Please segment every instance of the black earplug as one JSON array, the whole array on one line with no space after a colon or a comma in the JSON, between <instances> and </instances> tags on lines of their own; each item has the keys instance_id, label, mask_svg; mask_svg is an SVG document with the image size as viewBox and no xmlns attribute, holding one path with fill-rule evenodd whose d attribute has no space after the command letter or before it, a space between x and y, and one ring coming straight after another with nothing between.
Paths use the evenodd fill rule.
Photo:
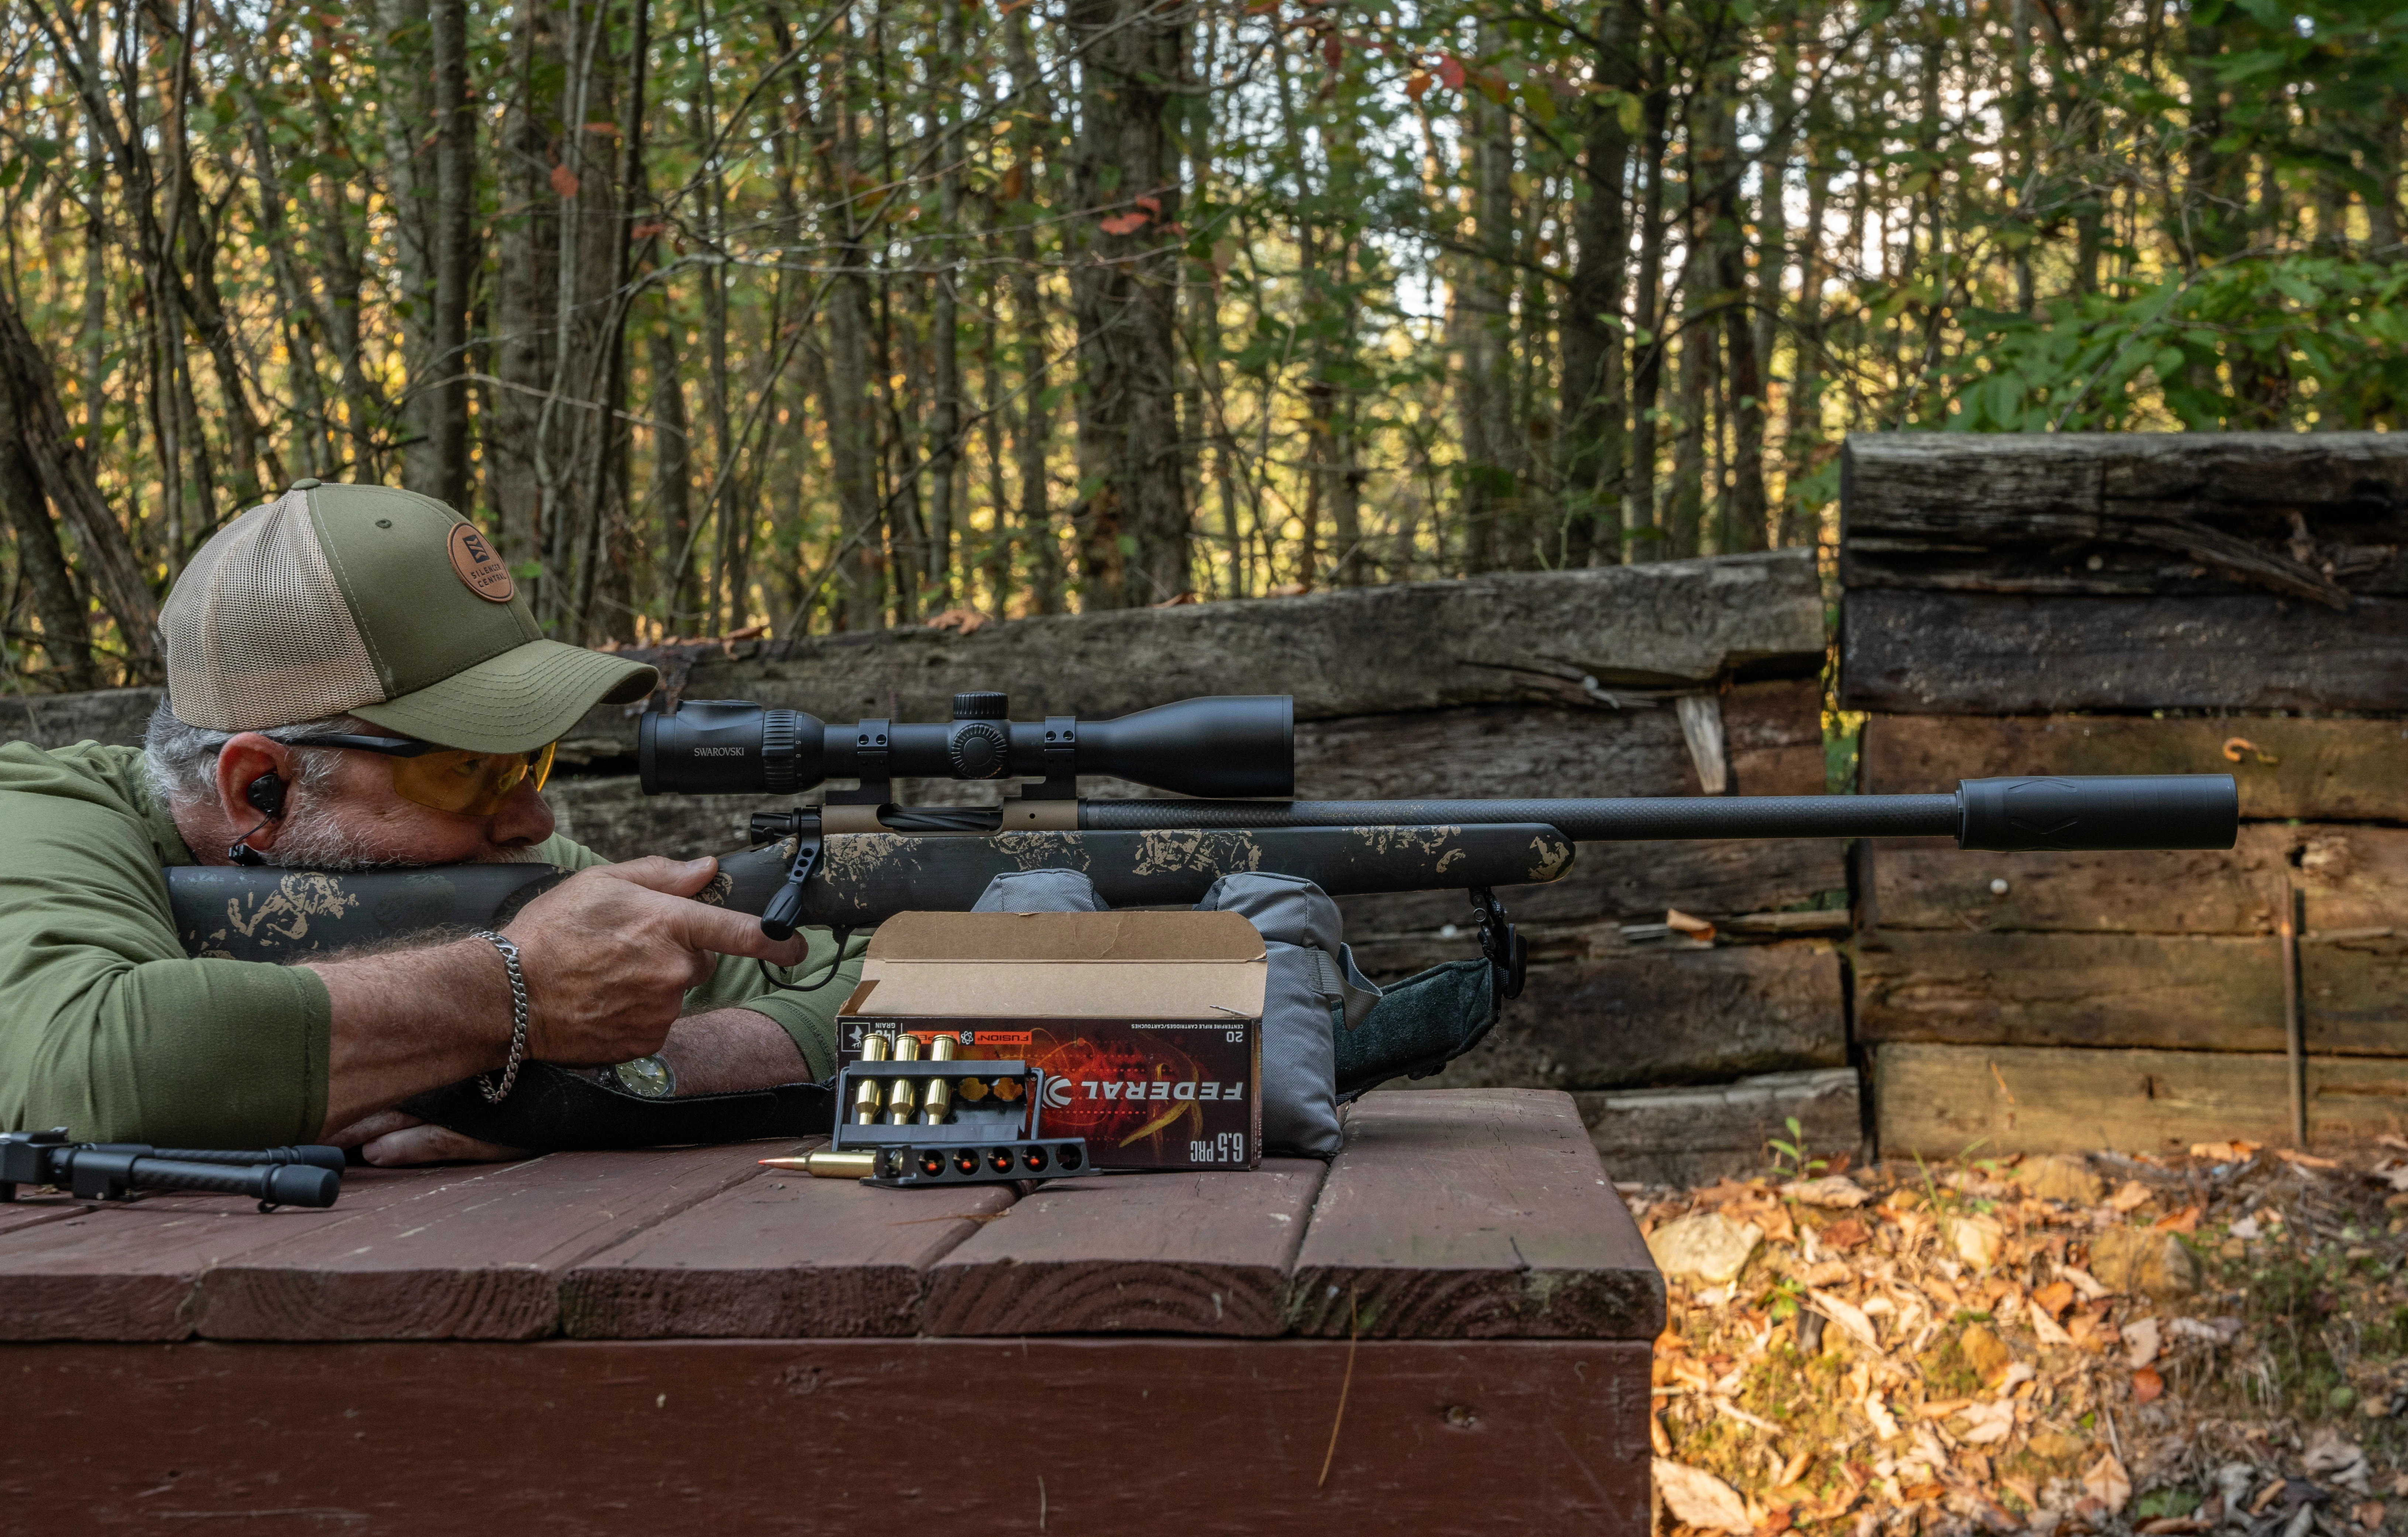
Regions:
<instances>
[{"instance_id":1,"label":"black earplug","mask_svg":"<svg viewBox=\"0 0 2408 1537\"><path fill-rule=\"evenodd\" d=\"M253 779L246 789L245 797L249 804L271 820L278 819L283 814L286 787L280 776L272 771Z\"/></svg>"}]
</instances>

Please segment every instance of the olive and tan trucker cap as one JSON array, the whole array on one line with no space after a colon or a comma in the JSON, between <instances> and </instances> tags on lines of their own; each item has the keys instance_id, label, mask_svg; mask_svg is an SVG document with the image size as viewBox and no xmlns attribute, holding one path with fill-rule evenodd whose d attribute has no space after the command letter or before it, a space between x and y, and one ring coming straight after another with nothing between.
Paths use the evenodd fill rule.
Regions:
<instances>
[{"instance_id":1,"label":"olive and tan trucker cap","mask_svg":"<svg viewBox=\"0 0 2408 1537\"><path fill-rule=\"evenodd\" d=\"M657 684L657 672L648 665L545 639L506 565L478 529L440 501L399 489L300 481L275 501L240 514L195 553L160 613L171 711L189 725L217 731L258 730L349 713L398 734L475 752L525 752L560 739L595 703L640 700Z\"/></svg>"}]
</instances>

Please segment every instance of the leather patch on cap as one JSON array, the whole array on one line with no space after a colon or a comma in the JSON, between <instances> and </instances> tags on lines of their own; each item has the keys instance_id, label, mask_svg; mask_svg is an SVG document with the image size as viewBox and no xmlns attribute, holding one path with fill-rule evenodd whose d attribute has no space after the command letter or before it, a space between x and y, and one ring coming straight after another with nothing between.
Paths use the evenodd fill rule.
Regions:
<instances>
[{"instance_id":1,"label":"leather patch on cap","mask_svg":"<svg viewBox=\"0 0 2408 1537\"><path fill-rule=\"evenodd\" d=\"M466 523L452 526L448 542L449 559L460 580L478 596L499 604L510 601L516 589L509 569L480 531Z\"/></svg>"}]
</instances>

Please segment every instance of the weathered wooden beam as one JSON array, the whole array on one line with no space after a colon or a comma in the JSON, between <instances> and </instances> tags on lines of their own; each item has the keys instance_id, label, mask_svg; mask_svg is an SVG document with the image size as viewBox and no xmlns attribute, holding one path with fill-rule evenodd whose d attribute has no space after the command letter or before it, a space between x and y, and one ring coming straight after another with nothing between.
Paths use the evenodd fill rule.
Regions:
<instances>
[{"instance_id":1,"label":"weathered wooden beam","mask_svg":"<svg viewBox=\"0 0 2408 1537\"><path fill-rule=\"evenodd\" d=\"M2181 1046L2230 1051L2281 1051L2285 1038L2279 945L2274 939L2182 936L1917 932L1885 928L1858 943L1854 970L1858 1039L2048 1045Z\"/></svg>"},{"instance_id":2,"label":"weathered wooden beam","mask_svg":"<svg viewBox=\"0 0 2408 1537\"><path fill-rule=\"evenodd\" d=\"M2360 597L2344 614L2314 603L2259 595L2128 597L2031 596L1874 588L1851 591L1842 606L1841 634L1842 701L1847 708L1893 713L1995 714L2204 709L2391 711L2408 697L2408 597Z\"/></svg>"},{"instance_id":3,"label":"weathered wooden beam","mask_svg":"<svg viewBox=\"0 0 2408 1537\"><path fill-rule=\"evenodd\" d=\"M956 691L992 689L1010 694L1015 719L1064 713L1107 717L1192 696L1237 693L1291 694L1304 721L1499 703L1613 707L1735 676L1812 676L1825 649L1822 600L1812 551L1793 550L1707 559L1347 589L1304 596L1028 618L984 625L969 634L923 626L771 642L740 660L705 659L692 668L682 697L748 698L832 718L946 719ZM612 710L594 712L577 733L583 752L632 752L633 723Z\"/></svg>"},{"instance_id":4,"label":"weathered wooden beam","mask_svg":"<svg viewBox=\"0 0 2408 1537\"><path fill-rule=\"evenodd\" d=\"M2277 939L2131 934L1916 932L1885 927L1859 941L1856 956L1856 1024L1859 1039L2023 1045L2157 1046L2221 1051L2280 1051L2286 1039L2281 948ZM2376 1056L2408 1056L2408 932L2380 928L2307 936L2299 949L2304 1040L2310 1051Z\"/></svg>"},{"instance_id":5,"label":"weathered wooden beam","mask_svg":"<svg viewBox=\"0 0 2408 1537\"><path fill-rule=\"evenodd\" d=\"M2243 818L2408 821L2408 721L2395 719L2217 718L2156 719L2139 716L1898 714L1868 720L1862 738L1862 785L1869 794L1911 794L1952 791L1958 779L2014 775L2137 773L2230 773L2238 783Z\"/></svg>"},{"instance_id":6,"label":"weathered wooden beam","mask_svg":"<svg viewBox=\"0 0 2408 1537\"><path fill-rule=\"evenodd\" d=\"M1864 1141L1860 1078L1853 1068L1771 1074L1707 1086L1580 1093L1573 1096L1609 1174L1617 1181L1691 1185L1762 1173L1774 1162L1770 1140L1791 1141L1793 1118L1810 1157L1831 1159L1859 1156Z\"/></svg>"},{"instance_id":7,"label":"weathered wooden beam","mask_svg":"<svg viewBox=\"0 0 2408 1537\"><path fill-rule=\"evenodd\" d=\"M2280 1145L2289 1141L2287 1065L2283 1056L2149 1050L2096 1050L1886 1043L1873 1056L1880 1149L1884 1156L1956 1156L1977 1146L1984 1154L2083 1152L2103 1148L2138 1153L2180 1153L2196 1142L2237 1139ZM2311 1145L2343 1142L2408 1130L2408 1061L2315 1056L2306 1063Z\"/></svg>"},{"instance_id":8,"label":"weathered wooden beam","mask_svg":"<svg viewBox=\"0 0 2408 1537\"><path fill-rule=\"evenodd\" d=\"M26 740L45 749L61 747L89 740L115 745L140 745L148 722L165 691L157 687L137 687L73 694L21 696L0 698L0 740Z\"/></svg>"},{"instance_id":9,"label":"weathered wooden beam","mask_svg":"<svg viewBox=\"0 0 2408 1537\"><path fill-rule=\"evenodd\" d=\"M1722 1080L1756 1073L1843 1066L1847 1058L1840 956L1828 943L1802 940L1775 945L1620 951L1599 959L1532 968L1523 997L1509 1003L1488 1040L1427 1083L1441 1087L1522 1085L1586 1089ZM1477 953L1468 941L1457 941L1458 953Z\"/></svg>"},{"instance_id":10,"label":"weathered wooden beam","mask_svg":"<svg viewBox=\"0 0 2408 1537\"><path fill-rule=\"evenodd\" d=\"M1885 840L1872 844L1859 869L1870 873L1871 916L1884 930L1916 928L1963 932L2043 931L2183 934L2266 934L2275 932L2286 887L2301 893L2306 928L2316 932L2394 927L2408 934L2408 829L2349 825L2244 823L2233 851L2013 854L1961 852L1944 840Z\"/></svg>"},{"instance_id":11,"label":"weathered wooden beam","mask_svg":"<svg viewBox=\"0 0 2408 1537\"><path fill-rule=\"evenodd\" d=\"M1995 592L2125 595L2267 592L2345 610L2353 594L2408 594L2408 444L2382 433L2286 433L1983 435L1874 433L1851 435L1842 450L1842 579L1846 588L1899 587Z\"/></svg>"}]
</instances>

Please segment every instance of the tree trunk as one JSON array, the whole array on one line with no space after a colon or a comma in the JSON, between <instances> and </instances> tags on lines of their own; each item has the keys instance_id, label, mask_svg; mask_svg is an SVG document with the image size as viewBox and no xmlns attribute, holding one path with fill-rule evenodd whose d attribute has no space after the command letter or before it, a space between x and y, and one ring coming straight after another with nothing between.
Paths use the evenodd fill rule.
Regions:
<instances>
[{"instance_id":1,"label":"tree trunk","mask_svg":"<svg viewBox=\"0 0 2408 1537\"><path fill-rule=\"evenodd\" d=\"M1658 560L1667 555L1656 490L1659 430L1657 412L1670 310L1662 286L1662 257L1668 213L1664 183L1668 149L1669 93L1656 82L1641 105L1646 184L1641 217L1639 267L1632 309L1645 337L1637 349L1633 367L1631 413L1632 429L1627 524L1632 533L1646 535L1630 540L1629 557L1633 562ZM1654 70L1664 67L1660 54L1652 61Z\"/></svg>"},{"instance_id":2,"label":"tree trunk","mask_svg":"<svg viewBox=\"0 0 2408 1537\"><path fill-rule=\"evenodd\" d=\"M13 533L18 568L31 595L41 630L41 645L49 669L65 690L79 691L100 687L83 602L76 591L39 477L16 415L13 389L0 389L0 506Z\"/></svg>"},{"instance_id":3,"label":"tree trunk","mask_svg":"<svg viewBox=\"0 0 2408 1537\"><path fill-rule=\"evenodd\" d=\"M559 322L557 268L561 198L550 177L557 121L556 78L564 64L552 0L520 0L511 18L510 85L505 97L496 153L499 188L494 309L494 366L498 381L492 393L493 417L484 435L486 496L494 510L502 553L515 564L542 558L545 551L538 439L546 423L545 402Z\"/></svg>"},{"instance_id":4,"label":"tree trunk","mask_svg":"<svg viewBox=\"0 0 2408 1537\"><path fill-rule=\"evenodd\" d=\"M137 682L155 676L156 601L120 522L100 493L87 450L70 435L49 362L5 295L0 294L0 381L22 457L43 492L74 534L91 586L118 626L120 646L129 659L129 671Z\"/></svg>"},{"instance_id":5,"label":"tree trunk","mask_svg":"<svg viewBox=\"0 0 2408 1537\"><path fill-rule=\"evenodd\" d=\"M437 136L432 178L434 197L428 229L433 311L430 332L433 380L423 419L430 432L436 496L466 515L471 512L468 443L467 328L471 281L481 254L475 236L475 108L467 75L466 0L430 0L433 121Z\"/></svg>"},{"instance_id":6,"label":"tree trunk","mask_svg":"<svg viewBox=\"0 0 2408 1537\"><path fill-rule=\"evenodd\" d=\"M1022 109L1014 114L1013 149L1018 193L1007 198L1013 224L1010 286L1020 391L1014 444L1017 465L1019 524L1029 553L1029 592L1031 610L1040 614L1061 612L1065 573L1059 541L1050 509L1047 460L1051 433L1051 404L1047 398L1050 340L1039 288L1035 226L1038 216L1038 144L1040 126L1051 127L1051 97L1032 56L1025 7L1019 7L1005 19L1005 43L1011 90Z\"/></svg>"},{"instance_id":7,"label":"tree trunk","mask_svg":"<svg viewBox=\"0 0 2408 1537\"><path fill-rule=\"evenodd\" d=\"M1630 238L1624 188L1630 145L1617 104L1595 103L1590 106L1584 138L1577 221L1577 256L1560 318L1563 360L1559 415L1560 473L1569 563L1577 566L1621 562L1626 435L1623 364L1625 280ZM1594 66L1597 79L1621 93L1635 93L1639 84L1631 11L1621 0L1610 0L1600 19L1600 45Z\"/></svg>"},{"instance_id":8,"label":"tree trunk","mask_svg":"<svg viewBox=\"0 0 2408 1537\"><path fill-rule=\"evenodd\" d=\"M1186 72L1181 13L1148 0L1071 0L1067 18L1082 57L1077 216L1067 227L1075 255L1070 280L1079 333L1078 447L1083 485L1092 486L1079 514L1088 609L1131 607L1167 600L1191 590L1189 528L1178 439L1176 346L1179 239L1169 232L1181 220L1179 167L1168 116Z\"/></svg>"},{"instance_id":9,"label":"tree trunk","mask_svg":"<svg viewBox=\"0 0 2408 1537\"><path fill-rule=\"evenodd\" d=\"M425 138L432 124L440 137L430 0L377 0L377 25L385 46L378 73L384 93L386 205L394 230L394 285L406 387L402 409L401 470L404 488L439 498L443 496L444 474L440 349L437 286L438 177L435 147Z\"/></svg>"},{"instance_id":10,"label":"tree trunk","mask_svg":"<svg viewBox=\"0 0 2408 1537\"><path fill-rule=\"evenodd\" d=\"M1726 360L1723 416L1730 424L1730 482L1723 507L1716 553L1761 550L1767 546L1763 458L1764 420L1762 382L1756 346L1755 318L1745 249L1745 201L1741 189L1745 165L1739 142L1736 100L1727 95L1715 98L1712 119L1720 153L1713 167L1712 250L1714 253L1715 301L1720 307Z\"/></svg>"},{"instance_id":11,"label":"tree trunk","mask_svg":"<svg viewBox=\"0 0 2408 1537\"><path fill-rule=\"evenodd\" d=\"M674 316L665 313L662 323L652 330L650 341L651 398L646 411L652 424L653 453L648 501L658 519L664 564L662 579L668 599L664 619L666 635L708 634L708 625L685 627L694 614L692 470L690 427L680 365Z\"/></svg>"}]
</instances>

